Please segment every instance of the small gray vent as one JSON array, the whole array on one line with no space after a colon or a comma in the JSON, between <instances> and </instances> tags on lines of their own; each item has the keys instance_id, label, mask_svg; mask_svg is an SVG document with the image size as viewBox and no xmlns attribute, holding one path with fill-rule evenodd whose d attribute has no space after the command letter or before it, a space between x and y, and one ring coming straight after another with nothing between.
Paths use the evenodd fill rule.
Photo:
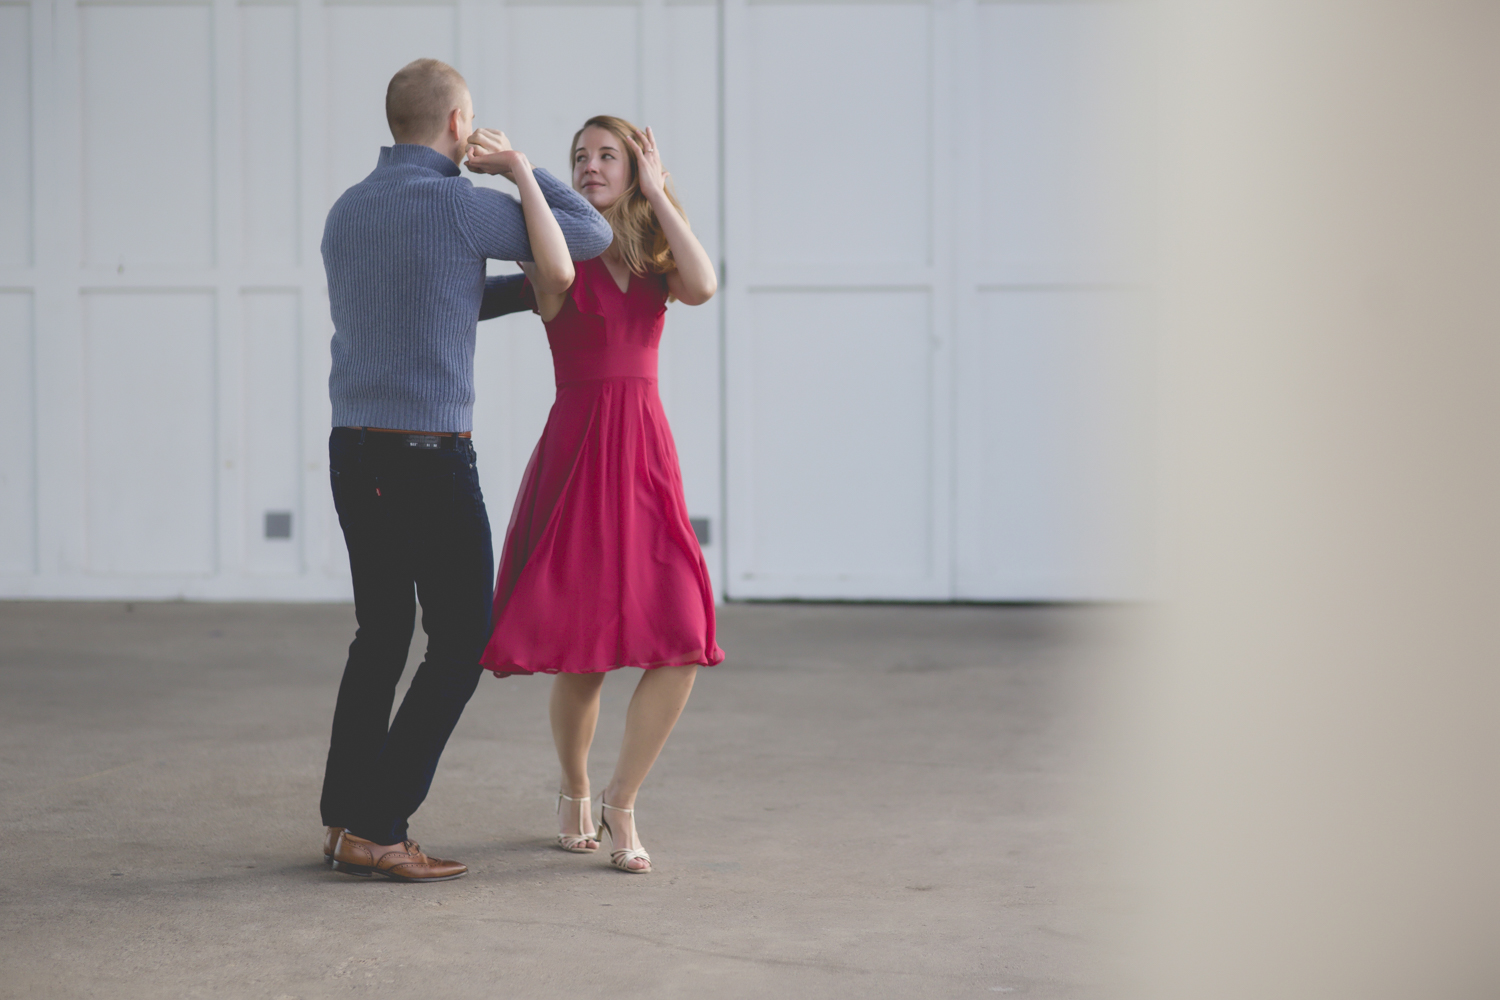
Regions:
<instances>
[{"instance_id":1,"label":"small gray vent","mask_svg":"<svg viewBox=\"0 0 1500 1000\"><path fill-rule=\"evenodd\" d=\"M264 534L267 539L290 539L292 535L292 512L286 511L266 511L264 521Z\"/></svg>"},{"instance_id":2,"label":"small gray vent","mask_svg":"<svg viewBox=\"0 0 1500 1000\"><path fill-rule=\"evenodd\" d=\"M701 547L710 544L711 539L710 526L710 519L706 517L691 517L690 523L698 541Z\"/></svg>"}]
</instances>

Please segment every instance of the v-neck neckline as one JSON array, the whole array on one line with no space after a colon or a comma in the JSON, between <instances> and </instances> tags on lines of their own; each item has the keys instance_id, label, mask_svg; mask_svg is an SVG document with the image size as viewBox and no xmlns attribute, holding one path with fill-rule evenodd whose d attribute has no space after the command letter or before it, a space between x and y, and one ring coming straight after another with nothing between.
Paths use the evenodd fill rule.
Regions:
<instances>
[{"instance_id":1,"label":"v-neck neckline","mask_svg":"<svg viewBox=\"0 0 1500 1000\"><path fill-rule=\"evenodd\" d=\"M631 282L633 278L633 274L627 266L626 273L626 280L625 287L621 288L608 264L601 255L598 259L600 265L604 268L612 286L622 295L628 295Z\"/></svg>"}]
</instances>

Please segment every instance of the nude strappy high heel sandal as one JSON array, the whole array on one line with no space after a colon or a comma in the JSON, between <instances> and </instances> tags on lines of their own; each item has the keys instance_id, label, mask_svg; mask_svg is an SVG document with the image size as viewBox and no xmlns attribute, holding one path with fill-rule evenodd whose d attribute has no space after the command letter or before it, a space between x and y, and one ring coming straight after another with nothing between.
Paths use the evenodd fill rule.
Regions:
<instances>
[{"instance_id":1,"label":"nude strappy high heel sandal","mask_svg":"<svg viewBox=\"0 0 1500 1000\"><path fill-rule=\"evenodd\" d=\"M598 850L599 843L597 834L587 834L582 832L585 828L584 819L592 814L590 809L591 797L577 798L568 796L560 792L558 796L557 811L560 818L563 801L578 803L578 818L579 834L558 833L557 840L559 848L572 853L593 853Z\"/></svg>"},{"instance_id":2,"label":"nude strappy high heel sandal","mask_svg":"<svg viewBox=\"0 0 1500 1000\"><path fill-rule=\"evenodd\" d=\"M611 851L611 865L630 874L645 874L652 870L650 857L646 850L634 848L617 848ZM634 808L626 809L608 804L601 795L601 809L600 828L609 833L613 844L618 842L604 815L604 810L613 810L631 815L633 823ZM629 861L644 860L647 866L640 868L629 867Z\"/></svg>"}]
</instances>

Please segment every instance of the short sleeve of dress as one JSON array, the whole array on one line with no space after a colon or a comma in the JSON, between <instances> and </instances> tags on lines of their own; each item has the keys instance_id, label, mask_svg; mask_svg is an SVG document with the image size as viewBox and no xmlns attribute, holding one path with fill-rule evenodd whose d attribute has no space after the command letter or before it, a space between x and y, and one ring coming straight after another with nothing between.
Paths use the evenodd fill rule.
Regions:
<instances>
[{"instance_id":1,"label":"short sleeve of dress","mask_svg":"<svg viewBox=\"0 0 1500 1000\"><path fill-rule=\"evenodd\" d=\"M595 282L609 279L602 263L597 258L592 260L577 262L575 278L567 293L578 313L588 315L603 315L603 308L594 286Z\"/></svg>"},{"instance_id":2,"label":"short sleeve of dress","mask_svg":"<svg viewBox=\"0 0 1500 1000\"><path fill-rule=\"evenodd\" d=\"M602 264L595 268L596 260L577 262L574 280L567 293L577 311L586 315L604 315L604 310L592 283L602 280L611 280L606 271L601 279ZM535 291L530 279L526 277L521 286L517 300L522 306L540 314ZM663 303L665 303L665 285L663 280Z\"/></svg>"}]
</instances>

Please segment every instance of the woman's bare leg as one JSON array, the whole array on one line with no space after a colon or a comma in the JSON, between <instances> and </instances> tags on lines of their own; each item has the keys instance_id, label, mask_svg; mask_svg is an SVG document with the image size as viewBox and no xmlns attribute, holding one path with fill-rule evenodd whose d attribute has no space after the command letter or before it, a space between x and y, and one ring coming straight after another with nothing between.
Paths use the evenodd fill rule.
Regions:
<instances>
[{"instance_id":1,"label":"woman's bare leg","mask_svg":"<svg viewBox=\"0 0 1500 1000\"><path fill-rule=\"evenodd\" d=\"M695 680L697 666L681 666L645 670L628 707L624 738L614 775L603 797L610 806L625 809L633 808L639 789L657 758L687 702ZM611 809L608 816L614 848L640 848L632 815ZM646 868L648 863L641 861L632 867Z\"/></svg>"},{"instance_id":2,"label":"woman's bare leg","mask_svg":"<svg viewBox=\"0 0 1500 1000\"><path fill-rule=\"evenodd\" d=\"M588 757L599 713L601 691L604 674L575 674L559 673L555 678L551 692L549 711L553 735L562 773L559 791L570 797L587 799L590 795L590 785L587 770ZM559 832L566 834L593 834L593 827L590 810L564 801L560 810L561 825ZM580 812L585 822L580 830Z\"/></svg>"}]
</instances>

